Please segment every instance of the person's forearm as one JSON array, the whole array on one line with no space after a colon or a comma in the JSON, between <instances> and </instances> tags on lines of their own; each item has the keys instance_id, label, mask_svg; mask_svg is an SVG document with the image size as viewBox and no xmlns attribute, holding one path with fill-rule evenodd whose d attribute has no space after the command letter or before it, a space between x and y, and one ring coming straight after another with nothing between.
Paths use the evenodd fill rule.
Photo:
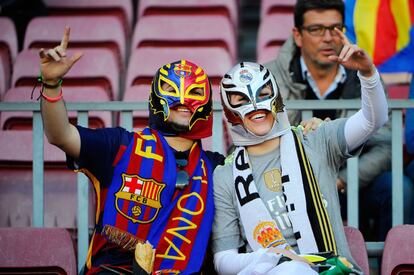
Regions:
<instances>
[{"instance_id":1,"label":"person's forearm","mask_svg":"<svg viewBox=\"0 0 414 275\"><path fill-rule=\"evenodd\" d=\"M372 77L365 77L360 74L358 74L361 81L361 109L355 114L348 119L345 125L345 137L349 152L355 149L365 142L381 127L388 121L388 107L384 91L378 72L376 70Z\"/></svg>"},{"instance_id":2,"label":"person's forearm","mask_svg":"<svg viewBox=\"0 0 414 275\"><path fill-rule=\"evenodd\" d=\"M64 102L63 98L54 102L50 102L43 97L41 97L41 111L45 134L49 142L50 143L56 145L70 155L76 158L79 154L78 150L73 151L72 147L68 145L68 140L71 140L72 137L78 133L76 127L69 123L67 112ZM61 92L61 87L54 89L43 88L44 95L49 98L54 99L58 98Z\"/></svg>"}]
</instances>

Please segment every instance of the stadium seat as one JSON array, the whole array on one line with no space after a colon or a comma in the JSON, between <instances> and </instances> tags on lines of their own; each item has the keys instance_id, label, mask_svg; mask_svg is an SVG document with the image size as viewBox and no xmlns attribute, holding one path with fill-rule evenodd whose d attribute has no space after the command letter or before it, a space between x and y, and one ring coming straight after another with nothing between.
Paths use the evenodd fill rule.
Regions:
<instances>
[{"instance_id":1,"label":"stadium seat","mask_svg":"<svg viewBox=\"0 0 414 275\"><path fill-rule=\"evenodd\" d=\"M123 25L124 27L126 38L130 35L132 29L133 23L133 8L131 0L90 0L86 1L82 0L43 0L48 9L49 15L67 15L71 16L76 15L108 15L117 17Z\"/></svg>"},{"instance_id":2,"label":"stadium seat","mask_svg":"<svg viewBox=\"0 0 414 275\"><path fill-rule=\"evenodd\" d=\"M369 274L369 267L367 250L365 244L364 238L361 232L356 228L348 226L345 226L344 229L347 241L353 258L356 262L361 268L364 273L365 274Z\"/></svg>"},{"instance_id":3,"label":"stadium seat","mask_svg":"<svg viewBox=\"0 0 414 275\"><path fill-rule=\"evenodd\" d=\"M150 84L139 84L126 88L123 101L126 102L148 102L149 98L150 90ZM148 125L148 109L140 111L133 111L133 127L134 131L142 130L144 128Z\"/></svg>"},{"instance_id":4,"label":"stadium seat","mask_svg":"<svg viewBox=\"0 0 414 275\"><path fill-rule=\"evenodd\" d=\"M0 274L49 274L70 275L77 274L75 251L71 237L69 232L62 228L32 228L0 228L0 245L2 253L0 253Z\"/></svg>"},{"instance_id":5,"label":"stadium seat","mask_svg":"<svg viewBox=\"0 0 414 275\"><path fill-rule=\"evenodd\" d=\"M236 30L238 25L238 8L235 0L206 0L202 1L186 0L140 0L138 6L138 21L144 16L155 15L195 15L199 14L210 15L223 15L229 19Z\"/></svg>"},{"instance_id":6,"label":"stadium seat","mask_svg":"<svg viewBox=\"0 0 414 275\"><path fill-rule=\"evenodd\" d=\"M9 18L5 17L0 17L0 79L0 101L5 92L10 86L11 75L12 71L13 63L16 58L18 50L17 37L16 30L13 22Z\"/></svg>"},{"instance_id":7,"label":"stadium seat","mask_svg":"<svg viewBox=\"0 0 414 275\"><path fill-rule=\"evenodd\" d=\"M195 63L203 68L209 77L213 87L213 99L219 101L220 101L219 89L219 82L223 76L233 64L230 55L223 48L213 48L206 47L202 48L139 48L134 50L131 57L127 73L127 78L126 87L128 87L139 84L150 84L157 69L162 65L182 59L187 59ZM126 90L125 96L127 96L128 90Z\"/></svg>"},{"instance_id":8,"label":"stadium seat","mask_svg":"<svg viewBox=\"0 0 414 275\"><path fill-rule=\"evenodd\" d=\"M91 48L106 48L111 50L117 58L118 64L120 69L124 69L126 62L126 40L122 25L117 18L110 16L59 16L37 17L33 18L28 25L25 35L24 44L24 49L35 48L52 48L60 44L65 26L71 27L70 42L70 48L78 47Z\"/></svg>"},{"instance_id":9,"label":"stadium seat","mask_svg":"<svg viewBox=\"0 0 414 275\"><path fill-rule=\"evenodd\" d=\"M134 30L133 39L131 50L142 47L166 48L181 47L189 47L193 48L200 47L216 47L226 49L230 54L234 63L237 56L237 49L235 33L231 25L227 19L221 16L207 15L179 15L173 16L154 15L142 17L137 23Z\"/></svg>"},{"instance_id":10,"label":"stadium seat","mask_svg":"<svg viewBox=\"0 0 414 275\"><path fill-rule=\"evenodd\" d=\"M0 170L0 210L0 227L25 227L32 226L33 204L33 176L32 172L33 152L32 142L33 140L32 131L19 130L19 131L10 130L8 131L0 131ZM53 227L76 228L77 206L77 174L66 168L66 159L65 154L61 150L47 142L46 138L44 138L44 225L47 227ZM94 193L90 184L89 196L89 226L94 227L95 204Z\"/></svg>"},{"instance_id":11,"label":"stadium seat","mask_svg":"<svg viewBox=\"0 0 414 275\"><path fill-rule=\"evenodd\" d=\"M281 13L279 14L274 14L268 15L261 20L258 33L257 46L257 51L256 53L258 63L264 63L275 59L280 48L286 40L291 35L293 26L293 16L290 14L285 14Z\"/></svg>"},{"instance_id":12,"label":"stadium seat","mask_svg":"<svg viewBox=\"0 0 414 275\"><path fill-rule=\"evenodd\" d=\"M392 228L388 233L385 241L383 254L381 266L381 274L387 275L392 274L414 274L414 255L413 251L414 243L414 225L405 224L403 225L398 225Z\"/></svg>"},{"instance_id":13,"label":"stadium seat","mask_svg":"<svg viewBox=\"0 0 414 275\"><path fill-rule=\"evenodd\" d=\"M103 89L108 93L108 97L112 100L119 100L119 76L120 72L117 68L115 58L109 49L99 49L86 48L80 49L68 50L68 55L70 56L75 52L79 51L83 53L82 57L71 69L64 78L63 86L101 87ZM12 78L12 87L21 86L28 86L33 87L39 74L39 58L37 49L29 49L21 52L18 56L15 63Z\"/></svg>"},{"instance_id":14,"label":"stadium seat","mask_svg":"<svg viewBox=\"0 0 414 275\"><path fill-rule=\"evenodd\" d=\"M100 87L73 87L69 86L64 88L64 96L65 102L108 102L109 100L108 94ZM2 112L0 118L1 130L15 130L24 129L28 130L32 129L32 112ZM15 87L8 90L4 98L4 102L35 102L39 95L38 89L35 93L33 99L31 99L31 88L27 87ZM89 114L89 127L94 128L112 127L111 119L111 115L109 112L99 111L91 111ZM69 112L69 118L71 122L76 123L76 112Z\"/></svg>"},{"instance_id":15,"label":"stadium seat","mask_svg":"<svg viewBox=\"0 0 414 275\"><path fill-rule=\"evenodd\" d=\"M4 64L3 60L0 56L0 101L3 100L4 94L7 89L8 89L10 81L10 76L9 69L7 69L9 66L9 64Z\"/></svg>"},{"instance_id":16,"label":"stadium seat","mask_svg":"<svg viewBox=\"0 0 414 275\"><path fill-rule=\"evenodd\" d=\"M409 81L408 83L398 83L388 84L387 87L388 97L391 99L408 99L410 86L410 85Z\"/></svg>"},{"instance_id":17,"label":"stadium seat","mask_svg":"<svg viewBox=\"0 0 414 275\"><path fill-rule=\"evenodd\" d=\"M261 8L260 15L262 19L269 15L269 14L276 13L290 13L293 19L293 13L294 5L296 4L296 0L261 0Z\"/></svg>"}]
</instances>

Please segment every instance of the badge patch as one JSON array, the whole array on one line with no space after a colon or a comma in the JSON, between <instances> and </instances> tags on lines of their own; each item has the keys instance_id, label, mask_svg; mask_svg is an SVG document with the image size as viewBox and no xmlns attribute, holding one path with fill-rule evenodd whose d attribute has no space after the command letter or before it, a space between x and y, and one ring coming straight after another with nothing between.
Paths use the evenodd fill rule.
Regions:
<instances>
[{"instance_id":1,"label":"badge patch","mask_svg":"<svg viewBox=\"0 0 414 275\"><path fill-rule=\"evenodd\" d=\"M263 248L276 247L282 244L286 243L286 242L283 237L281 232L277 229L277 227L275 223L271 221L266 221L268 222L262 222L258 224L255 228L253 232L253 237L257 242L261 244Z\"/></svg>"},{"instance_id":2,"label":"badge patch","mask_svg":"<svg viewBox=\"0 0 414 275\"><path fill-rule=\"evenodd\" d=\"M176 64L175 65L174 70L175 74L181 77L189 77L191 74L192 67L190 65Z\"/></svg>"},{"instance_id":3,"label":"badge patch","mask_svg":"<svg viewBox=\"0 0 414 275\"><path fill-rule=\"evenodd\" d=\"M149 223L153 221L158 214L159 211L162 206L160 198L162 190L167 186L163 183L159 183L152 179L145 179L135 175L130 175L123 173L122 176L122 186L115 195L116 198L115 205L118 212L125 217L135 223ZM152 208L149 215L144 216L145 212L142 208ZM129 207L123 207L127 203Z\"/></svg>"},{"instance_id":4,"label":"badge patch","mask_svg":"<svg viewBox=\"0 0 414 275\"><path fill-rule=\"evenodd\" d=\"M239 78L242 83L248 83L252 81L253 77L253 75L247 70L241 70L240 73Z\"/></svg>"},{"instance_id":5,"label":"badge patch","mask_svg":"<svg viewBox=\"0 0 414 275\"><path fill-rule=\"evenodd\" d=\"M266 187L270 190L274 192L282 192L282 186L281 173L279 169L272 169L272 170L265 172L263 176Z\"/></svg>"}]
</instances>

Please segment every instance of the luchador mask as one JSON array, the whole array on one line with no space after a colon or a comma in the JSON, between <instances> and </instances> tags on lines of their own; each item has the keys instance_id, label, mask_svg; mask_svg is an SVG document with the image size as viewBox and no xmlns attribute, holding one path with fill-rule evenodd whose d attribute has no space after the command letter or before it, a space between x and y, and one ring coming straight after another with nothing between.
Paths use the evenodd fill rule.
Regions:
<instances>
[{"instance_id":1,"label":"luchador mask","mask_svg":"<svg viewBox=\"0 0 414 275\"><path fill-rule=\"evenodd\" d=\"M160 131L165 135L176 136L181 136L196 139L212 136L212 107L211 86L208 77L202 68L192 62L185 60L180 60L163 66L158 70L153 79L151 87L150 102L150 123L151 127ZM183 105L191 111L191 116L187 130L179 131L172 129L168 121L171 110L179 105Z\"/></svg>"}]
</instances>

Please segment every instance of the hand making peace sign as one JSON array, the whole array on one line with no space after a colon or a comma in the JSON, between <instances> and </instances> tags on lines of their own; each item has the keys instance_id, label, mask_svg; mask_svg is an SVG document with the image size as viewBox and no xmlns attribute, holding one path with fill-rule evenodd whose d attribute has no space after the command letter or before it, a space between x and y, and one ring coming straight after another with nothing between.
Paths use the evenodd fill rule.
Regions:
<instances>
[{"instance_id":1,"label":"hand making peace sign","mask_svg":"<svg viewBox=\"0 0 414 275\"><path fill-rule=\"evenodd\" d=\"M40 70L43 78L43 82L53 85L57 83L70 69L81 57L83 53L77 52L72 56L70 57L67 56L66 52L69 40L70 32L70 27L65 27L64 34L60 45L52 49L50 49L46 52L43 48L39 51L40 61Z\"/></svg>"},{"instance_id":2,"label":"hand making peace sign","mask_svg":"<svg viewBox=\"0 0 414 275\"><path fill-rule=\"evenodd\" d=\"M375 67L371 59L366 52L355 44L351 44L350 42L343 32L336 28L334 30L339 37L340 37L343 44L343 47L338 57L334 55L328 57L331 60L337 62L341 64L346 68L354 70L358 70L364 76L371 76L375 71Z\"/></svg>"}]
</instances>

